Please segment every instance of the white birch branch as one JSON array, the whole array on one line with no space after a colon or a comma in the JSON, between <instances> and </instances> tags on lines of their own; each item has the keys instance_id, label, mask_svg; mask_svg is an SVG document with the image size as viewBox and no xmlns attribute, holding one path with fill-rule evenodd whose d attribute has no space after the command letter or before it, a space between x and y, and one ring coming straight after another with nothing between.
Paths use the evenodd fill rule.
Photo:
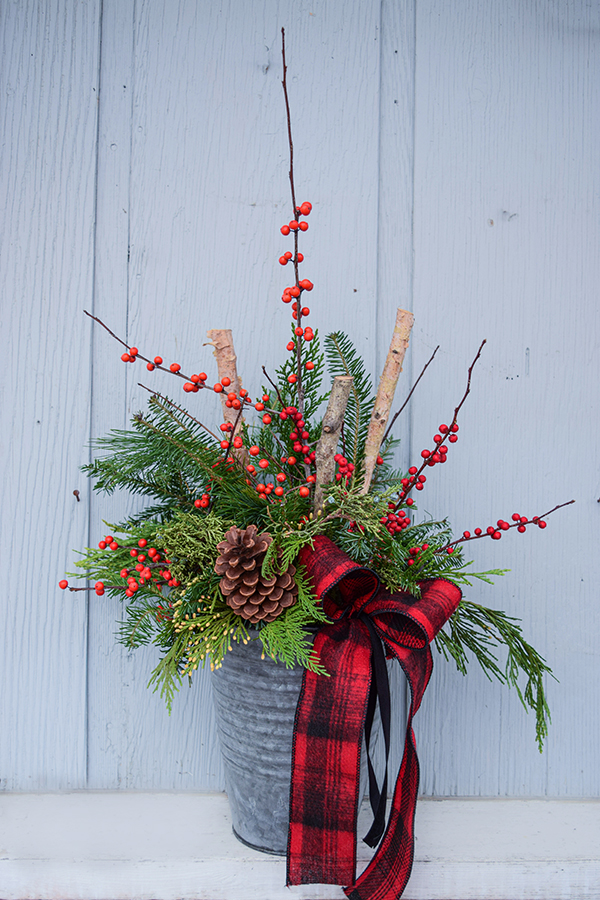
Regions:
<instances>
[{"instance_id":1,"label":"white birch branch","mask_svg":"<svg viewBox=\"0 0 600 900\"><path fill-rule=\"evenodd\" d=\"M352 376L335 376L333 383L328 404L322 423L322 432L316 447L316 478L313 510L314 514L323 509L324 497L324 486L334 480L335 471L335 462L334 458L353 381Z\"/></svg>"},{"instance_id":2,"label":"white birch branch","mask_svg":"<svg viewBox=\"0 0 600 900\"><path fill-rule=\"evenodd\" d=\"M363 495L368 492L391 408L398 379L409 342L410 333L414 322L414 314L398 308L395 326L389 350L379 384L377 394L372 413L365 445L365 472L363 485L361 491Z\"/></svg>"}]
</instances>

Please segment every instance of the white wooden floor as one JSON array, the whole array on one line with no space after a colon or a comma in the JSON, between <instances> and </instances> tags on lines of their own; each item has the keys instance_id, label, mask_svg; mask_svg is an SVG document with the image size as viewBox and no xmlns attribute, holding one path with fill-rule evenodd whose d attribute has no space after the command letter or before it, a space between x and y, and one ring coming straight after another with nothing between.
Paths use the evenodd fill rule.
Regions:
<instances>
[{"instance_id":1,"label":"white wooden floor","mask_svg":"<svg viewBox=\"0 0 600 900\"><path fill-rule=\"evenodd\" d=\"M227 801L224 794L124 792L10 793L0 795L0 900L233 900L340 900L345 897L340 887L320 885L285 888L285 860L249 850L232 836ZM600 894L600 801L490 800L420 800L417 812L416 864L404 897L409 900L599 900ZM358 852L364 866L369 857L369 849L363 845Z\"/></svg>"}]
</instances>

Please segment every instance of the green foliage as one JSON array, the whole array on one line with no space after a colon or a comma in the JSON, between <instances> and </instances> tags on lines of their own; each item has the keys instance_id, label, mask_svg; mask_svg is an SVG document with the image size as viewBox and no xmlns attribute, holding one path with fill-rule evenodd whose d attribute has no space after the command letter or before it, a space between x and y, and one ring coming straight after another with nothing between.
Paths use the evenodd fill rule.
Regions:
<instances>
[{"instance_id":1,"label":"green foliage","mask_svg":"<svg viewBox=\"0 0 600 900\"><path fill-rule=\"evenodd\" d=\"M544 691L544 676L553 673L539 653L523 638L522 631L517 619L510 617L504 612L487 608L471 601L462 600L457 610L435 639L436 646L446 659L452 658L461 674L466 675L470 652L474 656L489 679L493 677L515 689L524 708L534 710L536 718L536 739L541 753L547 732L550 715ZM506 647L507 657L504 671L500 668L497 657L493 651L500 646ZM526 677L525 689L521 689L519 681L522 674Z\"/></svg>"},{"instance_id":2,"label":"green foliage","mask_svg":"<svg viewBox=\"0 0 600 900\"><path fill-rule=\"evenodd\" d=\"M416 505L399 502L407 476L393 468L392 457L398 442L390 438L380 451L384 463L376 467L369 494L360 494L364 445L373 404L372 387L363 363L347 336L338 331L324 340L329 376L352 375L353 386L345 417L339 451L356 467L353 476L326 485L324 507L316 517L311 511L311 499L298 494L310 471L297 449L296 424L287 408L304 405L302 442L313 449L321 433L320 414L329 394L323 392L325 360L317 332L312 343L295 337L292 327L293 344L314 362L313 371L302 370L303 402L293 377L297 375L297 357L294 349L265 386L271 422L241 422L243 447L259 446L260 458L222 445L223 432L215 436L176 402L153 394L145 412L134 416L131 431L114 431L96 443L100 456L83 469L94 481L94 489L110 494L122 489L149 499L150 504L121 524L108 526L118 543L117 550L89 548L76 565L90 579L103 582L107 593L124 601L125 613L118 625L118 639L129 649L152 643L162 652L148 685L159 691L170 709L180 683L208 662L218 668L234 642L260 639L266 655L288 666L298 664L326 675L313 652L313 633L327 620L300 566L297 570L298 601L271 623L251 627L224 602L215 568L217 546L232 525L244 528L253 523L273 538L263 563L263 575L285 571L317 535L325 534L355 561L374 570L387 590L420 596L420 583L440 576L462 587L479 580L490 583L506 570L473 571L445 519L415 522ZM535 710L537 740L541 749L549 718L542 680L551 671L539 654L524 640L519 624L505 614L464 600L435 641L439 651L465 674L469 660L475 657L487 675L515 688L525 708ZM152 569L152 577L141 577L131 554L140 544L154 547L160 555L144 562ZM390 534L385 524L391 508L405 516L405 527ZM286 484L281 498L256 491L260 484L272 491L276 484ZM127 578L137 572L138 587L126 596ZM493 650L506 647L506 665L502 668ZM266 468L247 469L259 458L269 462Z\"/></svg>"},{"instance_id":3,"label":"green foliage","mask_svg":"<svg viewBox=\"0 0 600 900\"><path fill-rule=\"evenodd\" d=\"M364 446L374 401L371 382L365 370L364 363L347 336L341 332L334 332L326 337L325 344L330 374L333 377L341 375L349 375L353 377L353 384L344 420L342 447L342 453L358 470L364 458Z\"/></svg>"}]
</instances>

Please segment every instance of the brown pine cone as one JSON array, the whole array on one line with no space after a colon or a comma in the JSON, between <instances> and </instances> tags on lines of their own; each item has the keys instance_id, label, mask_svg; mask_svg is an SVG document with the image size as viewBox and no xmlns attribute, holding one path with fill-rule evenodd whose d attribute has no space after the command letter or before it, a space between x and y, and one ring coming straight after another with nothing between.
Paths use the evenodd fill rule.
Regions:
<instances>
[{"instance_id":1,"label":"brown pine cone","mask_svg":"<svg viewBox=\"0 0 600 900\"><path fill-rule=\"evenodd\" d=\"M246 529L240 529L234 526L225 534L225 540L217 545L219 552L214 571L221 576L220 587L228 605L238 614L253 624L260 621L271 622L287 608L293 605L297 599L297 586L294 580L295 568L292 564L283 574L273 574L269 579L262 576L261 569L267 550L272 542L272 536L267 532L258 534L257 526L251 525Z\"/></svg>"}]
</instances>

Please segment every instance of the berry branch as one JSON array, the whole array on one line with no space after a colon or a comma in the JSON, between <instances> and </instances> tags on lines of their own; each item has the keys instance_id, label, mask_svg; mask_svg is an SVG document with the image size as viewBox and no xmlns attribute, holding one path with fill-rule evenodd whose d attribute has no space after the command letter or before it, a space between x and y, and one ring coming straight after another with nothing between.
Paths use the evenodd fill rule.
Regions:
<instances>
[{"instance_id":1,"label":"berry branch","mask_svg":"<svg viewBox=\"0 0 600 900\"><path fill-rule=\"evenodd\" d=\"M544 530L546 526L545 519L557 510L574 503L574 499L555 506L554 508L539 516L534 516L530 519L517 513L512 514L512 524L502 519L498 520L496 526L488 526L485 532L480 528L475 528L473 535L468 531L464 531L461 537L436 550L437 553L445 552L449 553L453 552L454 547L465 542L487 537L498 540L502 537L502 532L507 531L512 528L517 528L519 533L525 533L527 524L533 524Z\"/></svg>"},{"instance_id":2,"label":"berry branch","mask_svg":"<svg viewBox=\"0 0 600 900\"><path fill-rule=\"evenodd\" d=\"M403 489L394 508L394 513L404 501L409 506L413 505L413 499L408 496L413 489L422 490L426 481L426 477L423 473L424 469L446 461L447 455L446 439L451 443L455 443L458 439L457 433L459 429L457 422L458 414L470 392L472 374L474 367L480 356L487 339L483 339L479 347L477 353L468 370L467 383L465 391L461 400L455 409L450 427L444 424L439 426L440 433L433 436L435 447L433 451L425 449L420 453L424 461L419 468L413 466L409 468L409 478L404 478L401 482Z\"/></svg>"}]
</instances>

